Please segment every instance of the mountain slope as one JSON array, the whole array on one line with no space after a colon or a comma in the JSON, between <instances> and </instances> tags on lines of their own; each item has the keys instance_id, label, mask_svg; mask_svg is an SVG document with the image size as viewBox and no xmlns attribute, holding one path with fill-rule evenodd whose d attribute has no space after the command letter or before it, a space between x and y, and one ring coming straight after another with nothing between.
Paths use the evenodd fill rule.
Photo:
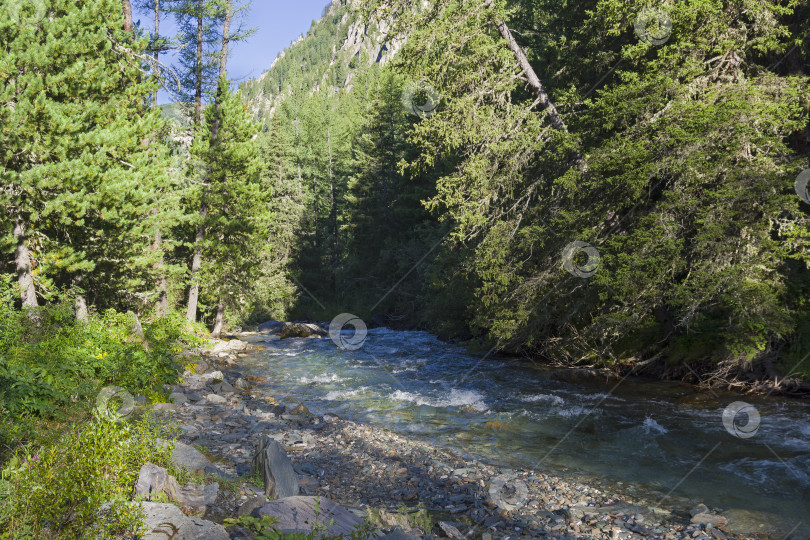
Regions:
<instances>
[{"instance_id":1,"label":"mountain slope","mask_svg":"<svg viewBox=\"0 0 810 540\"><path fill-rule=\"evenodd\" d=\"M313 92L325 87L335 90L351 87L351 82L359 69L377 63L384 65L394 56L401 46L399 42L388 43L384 37L386 29L383 25L364 23L352 0L333 0L325 8L321 18L314 22L306 34L302 35L274 59L269 69L258 78L244 82L240 86L243 95L258 118L264 120L269 118L281 101L290 95L295 88Z\"/></svg>"}]
</instances>

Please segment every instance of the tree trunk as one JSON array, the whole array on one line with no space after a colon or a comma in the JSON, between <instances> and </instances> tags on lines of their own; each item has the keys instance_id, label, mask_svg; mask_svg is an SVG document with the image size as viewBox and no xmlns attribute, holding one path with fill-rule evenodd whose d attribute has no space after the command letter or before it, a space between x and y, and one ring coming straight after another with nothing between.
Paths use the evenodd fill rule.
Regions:
<instances>
[{"instance_id":1,"label":"tree trunk","mask_svg":"<svg viewBox=\"0 0 810 540\"><path fill-rule=\"evenodd\" d=\"M214 147L217 143L220 121L218 112L221 104L222 96L221 94L225 89L219 87L219 81L226 76L228 48L230 36L229 32L232 13L232 1L228 0L225 13L223 27L223 35L221 49L221 53L219 69L219 79L217 89L217 93L214 105L215 112L213 121L211 127L211 133L210 146Z\"/></svg>"},{"instance_id":2,"label":"tree trunk","mask_svg":"<svg viewBox=\"0 0 810 540\"><path fill-rule=\"evenodd\" d=\"M551 123L554 128L562 131L567 132L567 127L560 116L555 106L549 97L537 75L528 60L524 51L516 41L505 22L501 20L495 20L494 23L500 33L507 43L524 75L526 76L528 83L532 88L539 103L548 111ZM493 0L484 0L484 8L493 8Z\"/></svg>"},{"instance_id":3,"label":"tree trunk","mask_svg":"<svg viewBox=\"0 0 810 540\"><path fill-rule=\"evenodd\" d=\"M227 1L223 25L223 35L219 73L219 78L226 76L226 70L228 51L230 36L230 27L232 15L232 0Z\"/></svg>"},{"instance_id":4,"label":"tree trunk","mask_svg":"<svg viewBox=\"0 0 810 540\"><path fill-rule=\"evenodd\" d=\"M332 158L331 137L331 125L327 126L328 144L328 170L330 185L330 219L332 231L332 243L330 267L331 288L333 292L336 292L336 273L338 246L337 211L337 205L335 195L335 190L333 176Z\"/></svg>"},{"instance_id":5,"label":"tree trunk","mask_svg":"<svg viewBox=\"0 0 810 540\"><path fill-rule=\"evenodd\" d=\"M80 289L75 299L74 307L76 319L82 322L87 322L89 319L89 313L87 303L86 291L83 290L84 280L84 274L79 274L74 277L72 282L74 287Z\"/></svg>"},{"instance_id":6,"label":"tree trunk","mask_svg":"<svg viewBox=\"0 0 810 540\"><path fill-rule=\"evenodd\" d=\"M221 335L224 328L225 316L225 307L223 299L220 297L219 301L218 301L214 327L211 333L211 337L219 339Z\"/></svg>"},{"instance_id":7,"label":"tree trunk","mask_svg":"<svg viewBox=\"0 0 810 540\"><path fill-rule=\"evenodd\" d=\"M203 68L203 48L204 26L204 0L198 0L197 25L197 43L195 61L195 106L194 125L195 129L200 129L202 118L202 108Z\"/></svg>"},{"instance_id":8,"label":"tree trunk","mask_svg":"<svg viewBox=\"0 0 810 540\"><path fill-rule=\"evenodd\" d=\"M85 294L81 294L76 297L75 302L75 313L77 321L86 322L89 320L89 315L86 298Z\"/></svg>"},{"instance_id":9,"label":"tree trunk","mask_svg":"<svg viewBox=\"0 0 810 540\"><path fill-rule=\"evenodd\" d=\"M155 34L154 38L155 44L154 58L156 66L159 61L160 47L159 33L160 21L160 0L154 0L154 20ZM153 107L158 107L158 88L156 88L154 94L154 98Z\"/></svg>"},{"instance_id":10,"label":"tree trunk","mask_svg":"<svg viewBox=\"0 0 810 540\"><path fill-rule=\"evenodd\" d=\"M297 117L294 121L295 128L296 148L297 175L298 185L297 184L298 191L298 195L302 197L302 173L300 153L299 126L299 121Z\"/></svg>"},{"instance_id":11,"label":"tree trunk","mask_svg":"<svg viewBox=\"0 0 810 540\"><path fill-rule=\"evenodd\" d=\"M157 312L160 317L164 317L168 312L168 304L167 281L165 273L165 264L163 254L161 251L159 261L155 263L154 268L158 275L157 283L156 284L159 292L159 296L157 306ZM160 229L158 228L155 233L154 240L152 246L153 251L161 250L162 236Z\"/></svg>"},{"instance_id":12,"label":"tree trunk","mask_svg":"<svg viewBox=\"0 0 810 540\"><path fill-rule=\"evenodd\" d=\"M27 242L27 238L25 234L25 223L21 217L16 217L13 235L16 241L15 259L22 304L25 309L25 307L36 309L38 306L33 276L33 269L31 261L31 257Z\"/></svg>"},{"instance_id":13,"label":"tree trunk","mask_svg":"<svg viewBox=\"0 0 810 540\"><path fill-rule=\"evenodd\" d=\"M124 22L124 30L127 32L132 32L134 28L133 22L132 11L130 0L122 0L122 7Z\"/></svg>"},{"instance_id":14,"label":"tree trunk","mask_svg":"<svg viewBox=\"0 0 810 540\"><path fill-rule=\"evenodd\" d=\"M191 278L192 282L189 293L187 308L187 321L192 322L196 321L197 307L199 295L199 284L198 275L202 262L202 244L205 238L205 232L204 223L208 210L207 205L203 202L200 213L203 223L198 227L195 239L195 250L192 263L191 272Z\"/></svg>"}]
</instances>

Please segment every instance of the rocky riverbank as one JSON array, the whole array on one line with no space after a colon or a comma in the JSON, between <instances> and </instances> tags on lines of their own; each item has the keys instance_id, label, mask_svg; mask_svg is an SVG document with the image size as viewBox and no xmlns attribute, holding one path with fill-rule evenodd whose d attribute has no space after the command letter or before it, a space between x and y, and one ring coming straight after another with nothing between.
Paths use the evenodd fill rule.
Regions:
<instances>
[{"instance_id":1,"label":"rocky riverbank","mask_svg":"<svg viewBox=\"0 0 810 540\"><path fill-rule=\"evenodd\" d=\"M239 360L248 354L252 346L242 340L218 341L210 349L184 352L189 368L180 384L172 388L172 404L160 404L154 408L181 425L180 443L203 449L207 461L194 466L212 482L219 477L216 495L205 500L204 509L195 511L211 521L219 523L232 516L274 514L292 512L303 499L297 497L268 506L264 490L249 482L251 467L260 442L274 439L289 459L301 497L318 497L322 504L338 503L327 515L342 516L344 512L373 524L374 535L391 534L398 538L513 538L620 539L643 538L673 539L748 538L729 531L726 518L701 505L684 514L541 471L506 469L461 456L451 451L406 438L383 429L344 420L332 414L311 415L304 404L278 403L261 390L261 378L250 380L239 370ZM230 538L250 538L252 533L239 525L226 528Z\"/></svg>"}]
</instances>

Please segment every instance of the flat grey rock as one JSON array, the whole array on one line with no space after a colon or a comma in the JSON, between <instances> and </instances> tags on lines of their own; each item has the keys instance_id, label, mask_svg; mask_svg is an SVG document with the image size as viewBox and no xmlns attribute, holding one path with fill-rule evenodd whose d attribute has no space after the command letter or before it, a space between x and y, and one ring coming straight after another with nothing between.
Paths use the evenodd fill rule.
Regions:
<instances>
[{"instance_id":1,"label":"flat grey rock","mask_svg":"<svg viewBox=\"0 0 810 540\"><path fill-rule=\"evenodd\" d=\"M377 538L376 540L417 540L420 538L417 536L411 535L405 532L401 527L397 526L390 532L382 536Z\"/></svg>"},{"instance_id":2,"label":"flat grey rock","mask_svg":"<svg viewBox=\"0 0 810 540\"><path fill-rule=\"evenodd\" d=\"M295 338L308 338L312 337L317 338L328 336L328 333L323 329L317 325L308 323L290 323L288 322L283 324L280 334L280 339Z\"/></svg>"},{"instance_id":3,"label":"flat grey rock","mask_svg":"<svg viewBox=\"0 0 810 540\"><path fill-rule=\"evenodd\" d=\"M278 530L288 532L310 532L316 522L327 528L326 534L330 536L349 536L358 526L362 525L363 520L330 500L322 497L294 496L272 501L253 511L252 516L260 518L265 515L277 517L278 521L273 527ZM317 521L315 514L315 506L319 503Z\"/></svg>"},{"instance_id":4,"label":"flat grey rock","mask_svg":"<svg viewBox=\"0 0 810 540\"><path fill-rule=\"evenodd\" d=\"M237 339L226 341L219 341L210 349L209 353L213 355L218 355L222 353L228 353L241 351L248 347L248 343Z\"/></svg>"},{"instance_id":5,"label":"flat grey rock","mask_svg":"<svg viewBox=\"0 0 810 540\"><path fill-rule=\"evenodd\" d=\"M186 520L172 540L230 540L230 536L222 525L198 518L193 517Z\"/></svg>"},{"instance_id":6,"label":"flat grey rock","mask_svg":"<svg viewBox=\"0 0 810 540\"><path fill-rule=\"evenodd\" d=\"M145 502L141 504L144 511L146 531L142 540L229 540L229 535L222 526L209 521L198 518L189 518L174 504Z\"/></svg>"},{"instance_id":7,"label":"flat grey rock","mask_svg":"<svg viewBox=\"0 0 810 540\"><path fill-rule=\"evenodd\" d=\"M206 506L205 486L201 484L189 484L183 487L176 487L168 493L172 501L183 507L191 509L196 513L204 513Z\"/></svg>"},{"instance_id":8,"label":"flat grey rock","mask_svg":"<svg viewBox=\"0 0 810 540\"><path fill-rule=\"evenodd\" d=\"M174 392L169 395L169 399L174 403L180 405L188 401L188 397L184 393L180 392Z\"/></svg>"},{"instance_id":9,"label":"flat grey rock","mask_svg":"<svg viewBox=\"0 0 810 540\"><path fill-rule=\"evenodd\" d=\"M204 473L210 475L219 477L223 480L227 480L231 479L228 474L227 474L214 465L209 465L204 468ZM237 440L243 439L243 436L239 436Z\"/></svg>"},{"instance_id":10,"label":"flat grey rock","mask_svg":"<svg viewBox=\"0 0 810 540\"><path fill-rule=\"evenodd\" d=\"M171 459L172 463L177 467L181 467L194 474L199 474L203 473L205 468L213 464L200 452L197 449L176 440Z\"/></svg>"},{"instance_id":11,"label":"flat grey rock","mask_svg":"<svg viewBox=\"0 0 810 540\"><path fill-rule=\"evenodd\" d=\"M174 539L179 530L188 519L179 508L171 504L163 503L145 502L141 504L145 517L145 524L147 531L143 536L143 540L161 540Z\"/></svg>"}]
</instances>

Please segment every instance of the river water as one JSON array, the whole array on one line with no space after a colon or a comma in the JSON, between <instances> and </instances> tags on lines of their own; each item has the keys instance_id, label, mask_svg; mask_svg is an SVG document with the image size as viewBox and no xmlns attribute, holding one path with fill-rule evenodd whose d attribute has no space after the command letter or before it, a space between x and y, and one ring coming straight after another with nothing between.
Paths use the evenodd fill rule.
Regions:
<instances>
[{"instance_id":1,"label":"river water","mask_svg":"<svg viewBox=\"0 0 810 540\"><path fill-rule=\"evenodd\" d=\"M572 382L560 379L560 372L508 360L476 357L425 332L372 329L359 350L340 350L331 339L301 339L255 338L266 348L245 361L248 374L266 376L265 391L280 403L293 404L302 399L314 413L333 412L347 419L369 423L508 466L532 467L594 480L667 507L687 508L696 502L746 516L747 521L782 530L799 527L789 538L810 538L810 459L810 404L799 400L696 392L696 388L676 383L643 380ZM759 413L759 423L751 423L743 410L726 429L722 411L742 400Z\"/></svg>"}]
</instances>

